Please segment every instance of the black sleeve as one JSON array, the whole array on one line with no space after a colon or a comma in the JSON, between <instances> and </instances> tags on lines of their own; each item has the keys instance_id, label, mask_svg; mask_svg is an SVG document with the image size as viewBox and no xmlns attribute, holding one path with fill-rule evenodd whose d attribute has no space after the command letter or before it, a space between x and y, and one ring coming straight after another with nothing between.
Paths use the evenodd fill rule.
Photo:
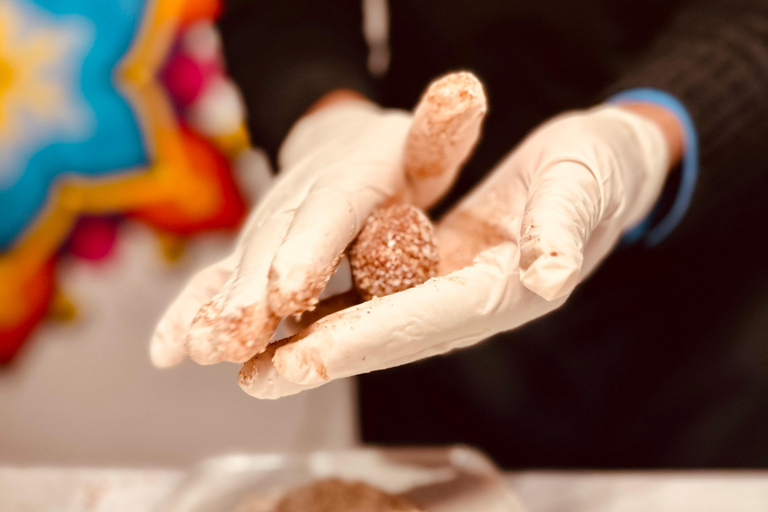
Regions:
<instances>
[{"instance_id":1,"label":"black sleeve","mask_svg":"<svg viewBox=\"0 0 768 512\"><path fill-rule=\"evenodd\" d=\"M615 84L607 94L643 87L661 89L677 97L685 106L693 119L699 141L700 171L691 206L682 223L672 238L692 230L699 233L701 229L717 229L716 224L744 218L744 210L766 203L759 192L768 180L768 169L765 164L768 151L768 0L704 0L688 2L638 65Z\"/></svg>"},{"instance_id":2,"label":"black sleeve","mask_svg":"<svg viewBox=\"0 0 768 512\"><path fill-rule=\"evenodd\" d=\"M226 62L231 75L240 88L245 100L248 117L248 125L255 145L262 147L273 157L292 124L311 104L325 93L338 88L353 89L370 97L374 96L372 82L366 70L368 49L362 31L362 2L358 0L336 0L329 2L314 0L229 0L219 23Z\"/></svg>"}]
</instances>

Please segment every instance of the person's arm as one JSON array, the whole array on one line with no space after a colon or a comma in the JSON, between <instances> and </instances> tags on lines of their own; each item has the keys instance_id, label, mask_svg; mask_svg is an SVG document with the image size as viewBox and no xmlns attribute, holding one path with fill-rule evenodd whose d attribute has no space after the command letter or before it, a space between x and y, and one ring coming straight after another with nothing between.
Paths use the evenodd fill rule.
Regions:
<instances>
[{"instance_id":1,"label":"person's arm","mask_svg":"<svg viewBox=\"0 0 768 512\"><path fill-rule=\"evenodd\" d=\"M368 50L362 31L362 3L358 0L342 0L330 3L307 0L276 1L230 0L219 23L226 60L230 73L242 91L248 114L248 125L255 144L262 147L273 157L294 122L324 95L335 90L350 90L375 100L374 86L366 68Z\"/></svg>"},{"instance_id":2,"label":"person's arm","mask_svg":"<svg viewBox=\"0 0 768 512\"><path fill-rule=\"evenodd\" d=\"M661 129L664 135L669 151L669 164L671 168L677 167L683 157L685 147L684 132L676 115L668 109L653 103L641 102L635 103L627 103L623 105L624 109L640 115L651 121Z\"/></svg>"},{"instance_id":3,"label":"person's arm","mask_svg":"<svg viewBox=\"0 0 768 512\"><path fill-rule=\"evenodd\" d=\"M617 84L610 105L556 117L536 130L439 224L438 231L446 275L421 286L330 315L245 365L240 384L252 394L263 370L270 369L293 386L288 393L317 386L334 379L400 365L477 343L493 334L514 328L560 306L579 282L588 277L613 248L621 235L647 217L657 201L671 169L682 159L682 190L671 210L679 212L680 199L690 192L690 170L696 171L697 139L705 146L702 156L713 171L731 169L717 158L729 155L750 167L750 177L728 175L723 183L739 182L739 188L750 187L763 166L754 166L762 152L749 131L760 133L764 144L764 117L764 81L758 81L762 59L750 52L763 48L764 3L753 2L692 3L658 44L662 49L633 80L631 73ZM703 202L696 197L702 215L719 206L707 204L709 197L727 198L729 187L708 190ZM735 156L729 147L749 154ZM739 39L736 52L729 37Z\"/></svg>"},{"instance_id":4,"label":"person's arm","mask_svg":"<svg viewBox=\"0 0 768 512\"><path fill-rule=\"evenodd\" d=\"M673 175L667 187L667 200L655 213L652 224L664 224L655 237L655 243L671 232L685 215L685 221L675 231L675 238L682 239L687 232L696 233L707 230L713 217L738 216L738 210L726 206L737 204L745 208L746 202L758 199L752 191L768 180L764 168L765 142L768 138L768 3L764 0L705 0L690 3L682 10L639 63L612 86L606 96L618 94L627 101L655 101L665 93L678 100L690 124L684 145L684 165L682 171ZM696 163L702 168L697 172Z\"/></svg>"}]
</instances>

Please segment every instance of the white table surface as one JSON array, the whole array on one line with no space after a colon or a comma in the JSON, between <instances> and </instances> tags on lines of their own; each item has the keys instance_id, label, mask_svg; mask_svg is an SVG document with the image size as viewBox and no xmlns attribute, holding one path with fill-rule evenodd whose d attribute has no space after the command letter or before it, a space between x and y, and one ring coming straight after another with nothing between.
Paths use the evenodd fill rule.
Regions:
<instances>
[{"instance_id":1,"label":"white table surface","mask_svg":"<svg viewBox=\"0 0 768 512\"><path fill-rule=\"evenodd\" d=\"M762 472L530 472L508 473L504 479L530 512L763 512L768 511L768 471ZM183 478L183 471L173 470L30 468L0 467L0 511L39 512L150 512L160 505Z\"/></svg>"}]
</instances>

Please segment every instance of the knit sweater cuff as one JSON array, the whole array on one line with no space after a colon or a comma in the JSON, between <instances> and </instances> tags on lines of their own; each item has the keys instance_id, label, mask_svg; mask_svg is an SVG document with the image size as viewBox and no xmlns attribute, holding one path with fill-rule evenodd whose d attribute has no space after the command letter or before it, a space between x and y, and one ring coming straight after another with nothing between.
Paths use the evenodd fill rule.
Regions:
<instances>
[{"instance_id":1,"label":"knit sweater cuff","mask_svg":"<svg viewBox=\"0 0 768 512\"><path fill-rule=\"evenodd\" d=\"M677 229L676 234L699 232L724 213L720 209L744 196L764 174L763 151L768 124L768 42L768 4L762 0L692 1L658 39L651 51L633 68L614 83L601 99L609 98L621 92L640 89L662 91L675 99L689 117L698 142L698 159L702 168L684 223ZM671 195L670 189L683 184L684 174L673 173L666 188L667 208L682 201L677 191Z\"/></svg>"},{"instance_id":2,"label":"knit sweater cuff","mask_svg":"<svg viewBox=\"0 0 768 512\"><path fill-rule=\"evenodd\" d=\"M748 48L733 48L726 39L705 42L692 39L679 43L674 50L667 53L658 52L646 60L646 64L615 83L608 94L614 95L622 91L641 88L662 90L678 99L692 118L704 151L716 152L757 113L766 109L766 82L768 76L761 76L766 72L752 62ZM734 52L748 52L741 58L734 58Z\"/></svg>"}]
</instances>

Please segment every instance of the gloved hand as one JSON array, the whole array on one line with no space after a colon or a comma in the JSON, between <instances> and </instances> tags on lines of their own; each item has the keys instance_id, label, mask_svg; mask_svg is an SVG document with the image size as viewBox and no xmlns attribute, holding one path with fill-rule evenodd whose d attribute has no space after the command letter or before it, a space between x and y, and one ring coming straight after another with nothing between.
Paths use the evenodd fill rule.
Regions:
<instances>
[{"instance_id":1,"label":"gloved hand","mask_svg":"<svg viewBox=\"0 0 768 512\"><path fill-rule=\"evenodd\" d=\"M183 360L187 352L199 364L211 364L223 361L243 362L265 349L281 318L312 309L345 250L372 211L381 204L393 200L409 202L426 209L449 189L458 171L478 139L487 104L481 83L469 73L454 73L431 84L414 113L383 109L365 100L341 101L304 116L292 129L279 153L280 174L277 182L249 218L231 256L196 275L161 319L152 341L150 353L155 366L171 366Z\"/></svg>"},{"instance_id":2,"label":"gloved hand","mask_svg":"<svg viewBox=\"0 0 768 512\"><path fill-rule=\"evenodd\" d=\"M659 196L671 163L669 145L660 126L647 118L617 106L601 106L591 110L558 116L533 132L485 180L438 225L442 276L416 287L346 309L319 320L295 336L277 344L244 365L239 377L241 388L259 398L277 398L321 385L331 380L396 366L474 344L492 335L521 325L561 306L579 281L588 276L616 243L623 232L647 215Z\"/></svg>"}]
</instances>

